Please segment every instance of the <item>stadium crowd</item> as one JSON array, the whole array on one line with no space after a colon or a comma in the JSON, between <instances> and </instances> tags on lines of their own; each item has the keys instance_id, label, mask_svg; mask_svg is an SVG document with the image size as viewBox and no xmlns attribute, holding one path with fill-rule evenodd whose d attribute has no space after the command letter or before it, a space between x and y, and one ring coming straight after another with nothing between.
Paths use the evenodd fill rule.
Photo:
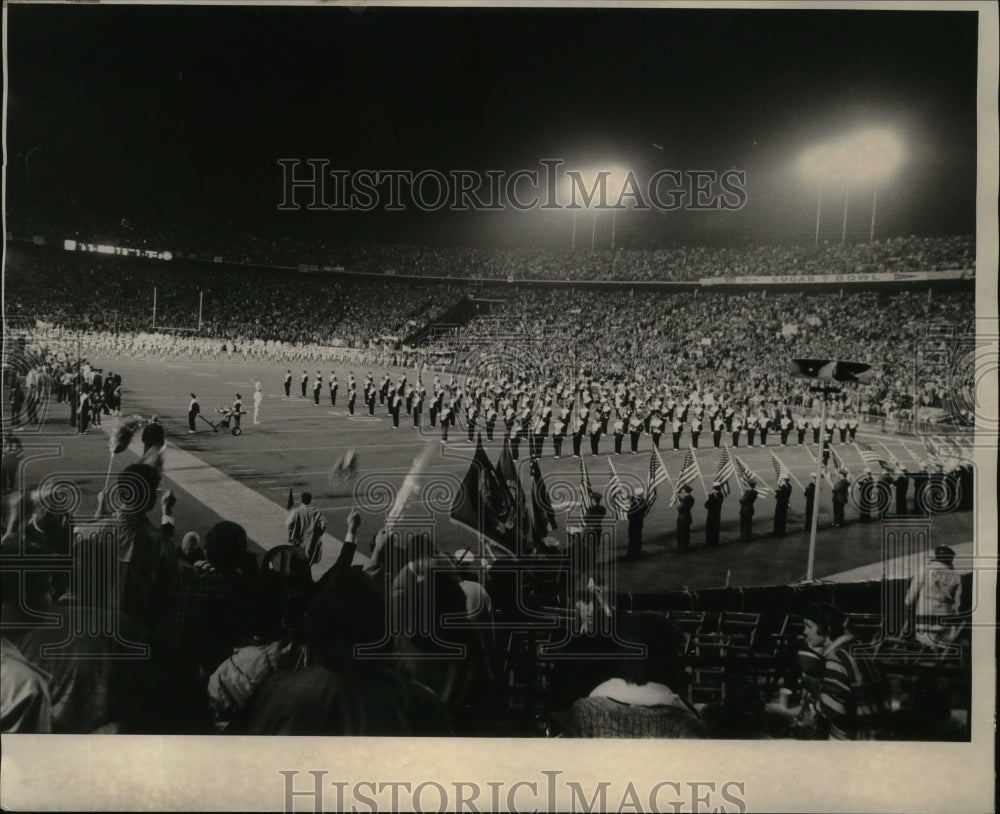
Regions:
<instances>
[{"instance_id":1,"label":"stadium crowd","mask_svg":"<svg viewBox=\"0 0 1000 814\"><path fill-rule=\"evenodd\" d=\"M617 612L601 588L592 584L557 596L532 580L531 557L519 560L528 592L496 574L496 560L472 568L466 551L450 556L433 548L427 535L403 535L384 529L362 536L360 513L350 512L336 562L311 570L304 542L324 529L307 493L288 512L289 537L260 557L250 547L244 525L228 519L202 530L186 530L182 505L163 483L155 455L124 468L110 488L100 492L91 518L71 517L61 483L10 495L4 506L0 720L1 731L36 733L432 736L527 735L510 727L510 626L557 604L572 611L566 623L575 659L548 664L542 703L544 730L575 737L890 739L962 740L964 728L951 720L952 690L929 673L918 678L896 713L877 659L856 649L846 613L827 604L803 607L804 631L789 644L799 667L782 673L776 685L745 674L748 660L732 678L736 689L727 703L695 703L690 690L701 661L690 661L687 636L661 612ZM955 554L944 546L914 579L908 599L930 619L957 612L961 584L951 565ZM800 702L766 717L764 699L780 686ZM53 561L52 571L18 568L19 557ZM941 648L940 630L924 629L929 655ZM364 536L367 564L351 564ZM66 638L66 628L85 617L90 623ZM644 658L625 651L634 644L647 645ZM776 669L785 658L772 653L770 667ZM104 572L108 579L81 578Z\"/></svg>"},{"instance_id":2,"label":"stadium crowd","mask_svg":"<svg viewBox=\"0 0 1000 814\"><path fill-rule=\"evenodd\" d=\"M812 443L818 455L852 440L861 414L892 416L912 408L914 395L926 406L940 405L948 392L948 359L914 373L912 350L923 324L964 324L973 310L972 294L662 294L486 288L477 293L500 302L435 347L459 372L448 382L427 368L427 352L397 347L401 336L437 318L467 292L450 286L360 281L284 272L243 274L182 261L152 261L28 251L7 262L6 318L42 343L5 374L12 419L16 391L30 423L32 405L64 394L72 406L88 395L89 419L120 409L120 379L83 367L82 357L126 354L335 359L350 350L371 351L381 366L410 365L423 376L363 382L370 411L377 397L398 425L400 412L441 427L504 434L534 457L570 436L574 455L596 452L603 436L614 436L616 454L669 437L673 447L730 443ZM207 529L189 529L153 458L125 468L111 488L99 495L91 534L74 534L70 516L51 492L17 483L19 410L4 435L2 707L2 731L394 735L503 735L507 639L493 621L520 611L509 584L431 547L429 539L374 530L367 566L350 567L361 534L357 512L348 518L341 557L316 579L304 544L316 526L306 496L288 513L289 539L257 557L237 516ZM747 249L728 255L708 250L608 255L557 255L390 248L349 250L332 262L404 274L531 278L533 261L551 279L695 279L706 275L838 270L969 267L971 240L909 240L842 249ZM554 675L545 706L566 734L585 737L728 737L747 707L761 708L760 687L750 687L747 706L695 708L686 689L685 638L663 615L635 613L622 623L632 641L648 645L646 659L619 659L612 650ZM843 612L826 606L804 610L803 651L814 665L791 682L811 716L800 737L888 738L896 727L875 661L853 652ZM830 354L873 365L873 382L843 389L824 428L807 386L784 373L789 359ZM592 643L601 616L617 613L594 585L575 593L541 584L530 601L571 610L574 635ZM907 599L955 612L956 580L945 550ZM199 289L207 295L201 335L190 338L152 331L150 289L159 289L157 323L193 326ZM940 738L918 700L941 707L941 688L930 687L911 707L910 735ZM69 622L84 612L102 621L70 641L38 615L53 612ZM953 474L929 464L909 473L891 461L888 474L917 484ZM18 555L59 557L59 568L22 574L15 562ZM66 574L114 571L112 595ZM468 617L471 628L442 624L445 613ZM416 607L431 627L406 623ZM63 659L51 646L92 657ZM932 651L941 631L922 630ZM865 709L861 717L844 714L845 704ZM517 557L547 556L540 546ZM272 264L279 246L262 247ZM914 493L914 512L928 511ZM125 242L117 228L106 239Z\"/></svg>"},{"instance_id":3,"label":"stadium crowd","mask_svg":"<svg viewBox=\"0 0 1000 814\"><path fill-rule=\"evenodd\" d=\"M847 245L800 246L778 245L731 248L682 247L656 250L628 249L593 251L555 251L541 248L491 249L405 245L335 243L322 237L284 235L276 237L230 229L224 236L187 226L148 222L130 217L111 224L82 213L62 214L41 211L25 215L16 226L19 238L43 238L49 245L61 245L66 238L92 243L171 252L175 258L197 258L235 263L293 267L303 264L340 267L349 272L495 280L588 280L684 282L719 276L826 274L960 270L973 270L975 265L975 236L922 237L911 236Z\"/></svg>"},{"instance_id":4,"label":"stadium crowd","mask_svg":"<svg viewBox=\"0 0 1000 814\"><path fill-rule=\"evenodd\" d=\"M150 331L153 323L153 288L157 289L155 324L222 340L240 347L261 341L367 348L387 335L396 339L442 314L461 294L446 286L427 285L413 286L387 281L339 279L313 274L290 274L286 271L241 271L193 265L182 261L142 261L131 258L22 251L9 254L6 269L6 319L40 321L66 329L132 334ZM197 332L200 308L203 316L201 331Z\"/></svg>"}]
</instances>

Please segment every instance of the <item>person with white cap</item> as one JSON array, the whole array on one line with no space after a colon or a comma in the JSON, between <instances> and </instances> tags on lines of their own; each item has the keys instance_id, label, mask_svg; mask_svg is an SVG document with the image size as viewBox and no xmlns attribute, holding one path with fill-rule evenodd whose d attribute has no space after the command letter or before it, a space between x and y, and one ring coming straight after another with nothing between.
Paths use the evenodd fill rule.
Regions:
<instances>
[{"instance_id":1,"label":"person with white cap","mask_svg":"<svg viewBox=\"0 0 1000 814\"><path fill-rule=\"evenodd\" d=\"M262 385L260 381L255 382L255 388L253 396L253 424L260 424L259 416L263 398Z\"/></svg>"}]
</instances>

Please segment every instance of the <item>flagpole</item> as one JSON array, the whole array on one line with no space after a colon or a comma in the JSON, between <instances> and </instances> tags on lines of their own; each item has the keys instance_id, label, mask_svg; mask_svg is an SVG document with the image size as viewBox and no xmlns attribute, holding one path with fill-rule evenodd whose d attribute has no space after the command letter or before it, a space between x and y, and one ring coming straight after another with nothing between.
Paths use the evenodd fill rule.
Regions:
<instances>
[{"instance_id":1,"label":"flagpole","mask_svg":"<svg viewBox=\"0 0 1000 814\"><path fill-rule=\"evenodd\" d=\"M813 514L811 520L810 538L806 577L805 582L814 582L814 572L815 554L818 526L818 521L822 476L822 455L815 456L817 465L816 478L816 489L813 504ZM825 430L827 414L827 388L822 388L822 410L821 425Z\"/></svg>"},{"instance_id":2,"label":"flagpole","mask_svg":"<svg viewBox=\"0 0 1000 814\"><path fill-rule=\"evenodd\" d=\"M805 488L797 478L792 470L788 467L784 467L788 474L796 483L801 488ZM785 466L782 463L772 451L771 453L772 457L777 461L783 466Z\"/></svg>"},{"instance_id":3,"label":"flagpole","mask_svg":"<svg viewBox=\"0 0 1000 814\"><path fill-rule=\"evenodd\" d=\"M706 497L709 495L702 473L693 448L691 450L693 460L698 471L699 479L702 484Z\"/></svg>"}]
</instances>

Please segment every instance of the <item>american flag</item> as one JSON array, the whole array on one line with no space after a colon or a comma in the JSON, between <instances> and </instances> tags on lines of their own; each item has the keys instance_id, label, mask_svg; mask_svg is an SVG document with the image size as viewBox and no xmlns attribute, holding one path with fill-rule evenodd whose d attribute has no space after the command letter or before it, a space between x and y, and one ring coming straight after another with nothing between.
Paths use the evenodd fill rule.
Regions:
<instances>
[{"instance_id":1,"label":"american flag","mask_svg":"<svg viewBox=\"0 0 1000 814\"><path fill-rule=\"evenodd\" d=\"M675 505L677 501L680 490L685 486L695 481L700 475L700 470L692 450L688 449L679 474L674 485L675 490L671 505Z\"/></svg>"},{"instance_id":2,"label":"american flag","mask_svg":"<svg viewBox=\"0 0 1000 814\"><path fill-rule=\"evenodd\" d=\"M647 493L653 493L659 485L669 480L669 476L658 450L654 448L651 451L650 463L647 481Z\"/></svg>"},{"instance_id":3,"label":"american flag","mask_svg":"<svg viewBox=\"0 0 1000 814\"><path fill-rule=\"evenodd\" d=\"M749 489L749 480L755 481L755 489L760 497L765 497L770 493L770 489L766 483L757 475L737 456L733 456L735 464L737 480L743 490Z\"/></svg>"},{"instance_id":4,"label":"american flag","mask_svg":"<svg viewBox=\"0 0 1000 814\"><path fill-rule=\"evenodd\" d=\"M885 444L878 442L880 446L884 449L889 460L893 468L898 472L904 471L904 467L900 461L892 453Z\"/></svg>"},{"instance_id":5,"label":"american flag","mask_svg":"<svg viewBox=\"0 0 1000 814\"><path fill-rule=\"evenodd\" d=\"M728 446L724 446L721 454L718 470L712 486L719 485L724 495L728 496L730 492L729 479L735 477L736 472Z\"/></svg>"},{"instance_id":6,"label":"american flag","mask_svg":"<svg viewBox=\"0 0 1000 814\"><path fill-rule=\"evenodd\" d=\"M580 462L581 488L582 496L582 506L585 511L590 509L593 505L592 496L592 486L583 460L581 457Z\"/></svg>"},{"instance_id":7,"label":"american flag","mask_svg":"<svg viewBox=\"0 0 1000 814\"><path fill-rule=\"evenodd\" d=\"M888 470L892 470L892 465L888 462L869 444L865 442L856 440L855 445L864 462L870 467L876 464Z\"/></svg>"},{"instance_id":8,"label":"american flag","mask_svg":"<svg viewBox=\"0 0 1000 814\"><path fill-rule=\"evenodd\" d=\"M951 469L963 463L970 462L966 455L964 450L955 442L952 439L941 436L933 436L932 439L936 448L936 455L944 464L946 468Z\"/></svg>"},{"instance_id":9,"label":"american flag","mask_svg":"<svg viewBox=\"0 0 1000 814\"><path fill-rule=\"evenodd\" d=\"M630 499L609 457L608 462L610 472L609 493L609 501L615 516L616 520L623 520L627 518L630 505Z\"/></svg>"},{"instance_id":10,"label":"american flag","mask_svg":"<svg viewBox=\"0 0 1000 814\"><path fill-rule=\"evenodd\" d=\"M785 464L778 458L776 454L770 451L772 466L775 473L776 481L780 482L782 480L786 478L790 478L790 472Z\"/></svg>"},{"instance_id":11,"label":"american flag","mask_svg":"<svg viewBox=\"0 0 1000 814\"><path fill-rule=\"evenodd\" d=\"M830 453L830 459L834 466L838 471L847 469L839 455L836 452L831 444L828 448Z\"/></svg>"}]
</instances>

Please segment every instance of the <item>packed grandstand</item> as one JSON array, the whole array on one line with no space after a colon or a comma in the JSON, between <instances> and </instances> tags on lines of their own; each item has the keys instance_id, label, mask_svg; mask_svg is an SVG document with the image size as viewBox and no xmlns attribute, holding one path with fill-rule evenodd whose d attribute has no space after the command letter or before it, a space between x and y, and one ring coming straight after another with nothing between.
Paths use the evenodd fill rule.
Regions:
<instances>
[{"instance_id":1,"label":"packed grandstand","mask_svg":"<svg viewBox=\"0 0 1000 814\"><path fill-rule=\"evenodd\" d=\"M117 648L130 646L99 632L74 646L98 646L105 658L87 663L45 658L52 631L33 628L27 616L18 646L26 661L53 676L43 703L19 725L30 731L156 733L471 735L633 737L969 739L970 663L961 624L945 633L921 576L901 588L918 612L916 624L887 639L879 585L813 585L685 591L668 584L655 595L637 596L592 582L575 590L536 569L542 547L513 552L523 567L517 580L471 568L467 553L455 556L382 532L363 571L347 568L356 530L349 519L341 558L320 577L290 551L256 557L235 517L175 542L167 482L153 457L130 475L146 484L152 502L123 498L112 521L148 547L149 560L124 563L125 591L111 610L127 620L129 639L151 645L152 661L116 660ZM23 220L5 261L5 354L17 345L44 372L27 387L55 398L44 376L80 378L82 359L208 362L365 366L401 374L400 396L422 384L449 395L455 409L526 399L531 419L551 405L578 419L581 402L606 405L612 422L633 415L645 421L706 413L757 422L778 432L785 417L796 427L820 413L820 398L788 369L792 358L843 358L872 366L871 382L846 386L832 399L831 420L876 416L905 432L917 406L947 416L954 357L914 355L930 324L964 330L973 315L974 238L901 238L860 245L573 252L368 246L217 237L136 222L37 225ZM5 364L5 471L4 544L35 554L83 557L71 541L71 519L20 477L8 405L20 370ZM431 583L439 606L476 622L476 628L399 635L381 660L354 659L354 645L370 642L401 607L428 599ZM62 577L38 572L22 583L4 576L4 615L9 619L57 598L65 611L77 600ZM850 692L864 693L869 712L844 711L837 665L803 635L820 625L828 652L855 642ZM826 285L791 291L760 284L716 290L696 284L704 279L802 275L830 276ZM546 613L579 649L576 661L540 657L535 645L559 636L523 615L518 590L529 595L533 619ZM970 608L972 583L954 572L946 551L935 560L946 575L933 584L954 616ZM66 249L64 241L171 252L169 261ZM651 647L649 660L631 663L603 618L614 617L629 639ZM928 275L896 287L837 282L837 275ZM615 693L630 682L664 690L652 709ZM967 458L947 471L893 471L894 478L972 477ZM310 512L304 499L289 512L289 529ZM934 514L920 496L910 509L904 494L905 513ZM144 516L159 501L164 523L151 526ZM953 510L971 511L970 493Z\"/></svg>"}]
</instances>

